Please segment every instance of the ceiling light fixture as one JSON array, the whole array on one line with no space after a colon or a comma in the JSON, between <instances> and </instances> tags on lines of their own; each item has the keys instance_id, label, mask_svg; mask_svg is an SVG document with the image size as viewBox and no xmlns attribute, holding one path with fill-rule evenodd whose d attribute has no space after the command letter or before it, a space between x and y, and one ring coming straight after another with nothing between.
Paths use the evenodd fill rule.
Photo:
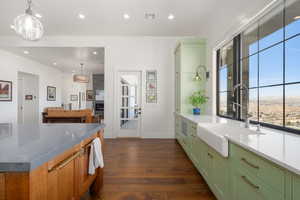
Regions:
<instances>
[{"instance_id":1,"label":"ceiling light fixture","mask_svg":"<svg viewBox=\"0 0 300 200\"><path fill-rule=\"evenodd\" d=\"M169 14L168 19L170 20L174 20L175 18L176 17L172 14Z\"/></svg>"},{"instance_id":2,"label":"ceiling light fixture","mask_svg":"<svg viewBox=\"0 0 300 200\"><path fill-rule=\"evenodd\" d=\"M89 81L89 76L85 74L84 75L83 66L85 64L81 63L80 62L81 68L81 73L77 74L74 74L73 79L74 82L83 83L88 83Z\"/></svg>"},{"instance_id":3,"label":"ceiling light fixture","mask_svg":"<svg viewBox=\"0 0 300 200\"><path fill-rule=\"evenodd\" d=\"M36 12L35 17L40 18L42 18L42 15L38 13L37 14Z\"/></svg>"},{"instance_id":4,"label":"ceiling light fixture","mask_svg":"<svg viewBox=\"0 0 300 200\"><path fill-rule=\"evenodd\" d=\"M79 20L80 19L85 19L86 17L84 14L80 13L78 15Z\"/></svg>"},{"instance_id":5,"label":"ceiling light fixture","mask_svg":"<svg viewBox=\"0 0 300 200\"><path fill-rule=\"evenodd\" d=\"M15 30L15 26L14 25L10 25L10 28L13 30Z\"/></svg>"},{"instance_id":6,"label":"ceiling light fixture","mask_svg":"<svg viewBox=\"0 0 300 200\"><path fill-rule=\"evenodd\" d=\"M300 18L300 16L295 16L294 18L295 20L299 20Z\"/></svg>"},{"instance_id":7,"label":"ceiling light fixture","mask_svg":"<svg viewBox=\"0 0 300 200\"><path fill-rule=\"evenodd\" d=\"M52 64L55 66L57 66L57 63L55 62Z\"/></svg>"},{"instance_id":8,"label":"ceiling light fixture","mask_svg":"<svg viewBox=\"0 0 300 200\"><path fill-rule=\"evenodd\" d=\"M125 14L124 13L123 18L126 20L130 19L130 15L129 14Z\"/></svg>"},{"instance_id":9,"label":"ceiling light fixture","mask_svg":"<svg viewBox=\"0 0 300 200\"><path fill-rule=\"evenodd\" d=\"M16 33L26 40L35 41L41 39L44 33L44 29L42 24L39 19L35 16L34 16L32 8L32 0L27 0L28 7L27 8L25 11L25 14L22 14L16 17L14 21L14 29Z\"/></svg>"},{"instance_id":10,"label":"ceiling light fixture","mask_svg":"<svg viewBox=\"0 0 300 200\"><path fill-rule=\"evenodd\" d=\"M29 53L30 52L26 50L22 52L25 54L28 55Z\"/></svg>"},{"instance_id":11,"label":"ceiling light fixture","mask_svg":"<svg viewBox=\"0 0 300 200\"><path fill-rule=\"evenodd\" d=\"M93 54L96 55L99 53L96 51L94 51Z\"/></svg>"}]
</instances>

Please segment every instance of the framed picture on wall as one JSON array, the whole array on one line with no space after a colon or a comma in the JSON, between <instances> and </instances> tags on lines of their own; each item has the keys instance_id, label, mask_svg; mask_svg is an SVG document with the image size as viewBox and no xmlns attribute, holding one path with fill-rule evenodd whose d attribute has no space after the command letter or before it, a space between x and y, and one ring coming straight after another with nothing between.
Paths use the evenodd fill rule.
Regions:
<instances>
[{"instance_id":1,"label":"framed picture on wall","mask_svg":"<svg viewBox=\"0 0 300 200\"><path fill-rule=\"evenodd\" d=\"M157 71L155 70L148 71L147 69L146 74L146 103L157 103Z\"/></svg>"},{"instance_id":2,"label":"framed picture on wall","mask_svg":"<svg viewBox=\"0 0 300 200\"><path fill-rule=\"evenodd\" d=\"M51 86L47 86L47 101L56 101L56 87Z\"/></svg>"},{"instance_id":3,"label":"framed picture on wall","mask_svg":"<svg viewBox=\"0 0 300 200\"><path fill-rule=\"evenodd\" d=\"M25 100L30 101L28 100L33 100L33 95L25 95Z\"/></svg>"},{"instance_id":4,"label":"framed picture on wall","mask_svg":"<svg viewBox=\"0 0 300 200\"><path fill-rule=\"evenodd\" d=\"M78 101L78 95L70 95L70 100L73 101Z\"/></svg>"},{"instance_id":5,"label":"framed picture on wall","mask_svg":"<svg viewBox=\"0 0 300 200\"><path fill-rule=\"evenodd\" d=\"M10 81L6 81L0 80L0 101L12 101L12 82Z\"/></svg>"},{"instance_id":6,"label":"framed picture on wall","mask_svg":"<svg viewBox=\"0 0 300 200\"><path fill-rule=\"evenodd\" d=\"M94 91L92 90L87 90L86 93L86 101L93 101L95 98Z\"/></svg>"}]
</instances>

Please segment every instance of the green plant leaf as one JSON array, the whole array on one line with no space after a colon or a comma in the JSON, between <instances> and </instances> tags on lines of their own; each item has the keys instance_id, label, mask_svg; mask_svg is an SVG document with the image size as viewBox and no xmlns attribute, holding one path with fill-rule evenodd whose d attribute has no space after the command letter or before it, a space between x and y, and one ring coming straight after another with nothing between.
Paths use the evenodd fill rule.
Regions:
<instances>
[{"instance_id":1,"label":"green plant leaf","mask_svg":"<svg viewBox=\"0 0 300 200\"><path fill-rule=\"evenodd\" d=\"M202 91L196 91L198 92L194 92L189 98L190 103L196 108L200 108L201 105L205 104L208 100L209 98L203 94L206 92Z\"/></svg>"}]
</instances>

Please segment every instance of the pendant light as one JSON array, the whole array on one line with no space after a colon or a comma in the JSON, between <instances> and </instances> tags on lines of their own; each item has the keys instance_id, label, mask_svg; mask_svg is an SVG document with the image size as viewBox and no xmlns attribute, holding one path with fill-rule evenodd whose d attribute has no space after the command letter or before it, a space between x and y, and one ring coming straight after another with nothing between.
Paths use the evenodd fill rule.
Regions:
<instances>
[{"instance_id":1,"label":"pendant light","mask_svg":"<svg viewBox=\"0 0 300 200\"><path fill-rule=\"evenodd\" d=\"M73 79L74 82L83 83L88 83L89 81L89 76L85 74L84 75L83 66L85 64L81 63L80 66L81 64L81 73L79 74L74 74Z\"/></svg>"},{"instance_id":2,"label":"pendant light","mask_svg":"<svg viewBox=\"0 0 300 200\"><path fill-rule=\"evenodd\" d=\"M27 0L27 4L28 6L24 14L22 14L16 17L14 21L14 26L15 32L23 38L23 39L31 41L36 41L42 38L42 37L44 33L44 29L42 24L38 18L34 16L32 8L32 0Z\"/></svg>"}]
</instances>

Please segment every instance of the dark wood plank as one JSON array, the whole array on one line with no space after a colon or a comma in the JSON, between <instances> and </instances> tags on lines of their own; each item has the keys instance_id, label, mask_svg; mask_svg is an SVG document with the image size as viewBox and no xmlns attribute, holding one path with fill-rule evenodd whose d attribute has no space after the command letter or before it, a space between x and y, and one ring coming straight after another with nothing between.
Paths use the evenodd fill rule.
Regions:
<instances>
[{"instance_id":1,"label":"dark wood plank","mask_svg":"<svg viewBox=\"0 0 300 200\"><path fill-rule=\"evenodd\" d=\"M5 190L5 174L4 173L0 173L0 200L5 200L5 195L6 197Z\"/></svg>"},{"instance_id":2,"label":"dark wood plank","mask_svg":"<svg viewBox=\"0 0 300 200\"><path fill-rule=\"evenodd\" d=\"M168 139L106 139L104 149L105 160L104 181L104 186L101 192L101 198L97 199L108 200L214 200L216 199L201 176L186 155L176 140ZM88 196L82 199L92 200L96 199Z\"/></svg>"}]
</instances>

